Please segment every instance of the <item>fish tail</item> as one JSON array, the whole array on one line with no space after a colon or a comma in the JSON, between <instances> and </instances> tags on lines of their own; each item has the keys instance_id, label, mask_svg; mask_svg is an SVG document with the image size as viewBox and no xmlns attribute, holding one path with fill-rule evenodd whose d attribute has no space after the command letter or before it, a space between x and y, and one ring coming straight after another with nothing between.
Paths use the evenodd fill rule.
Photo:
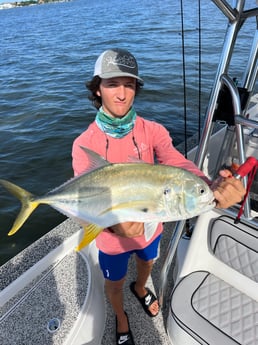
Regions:
<instances>
[{"instance_id":1,"label":"fish tail","mask_svg":"<svg viewBox=\"0 0 258 345\"><path fill-rule=\"evenodd\" d=\"M103 229L103 228L98 226L94 224L90 224L88 225L83 227L84 229L84 234L82 239L78 246L74 249L77 251L79 251L82 249L95 239L98 235Z\"/></svg>"},{"instance_id":2,"label":"fish tail","mask_svg":"<svg viewBox=\"0 0 258 345\"><path fill-rule=\"evenodd\" d=\"M31 193L12 183L8 181L1 179L0 180L0 184L12 194L19 199L22 205L21 208L20 212L17 217L11 229L8 234L8 236L10 236L16 233L39 204L39 202L33 200L35 196Z\"/></svg>"}]
</instances>

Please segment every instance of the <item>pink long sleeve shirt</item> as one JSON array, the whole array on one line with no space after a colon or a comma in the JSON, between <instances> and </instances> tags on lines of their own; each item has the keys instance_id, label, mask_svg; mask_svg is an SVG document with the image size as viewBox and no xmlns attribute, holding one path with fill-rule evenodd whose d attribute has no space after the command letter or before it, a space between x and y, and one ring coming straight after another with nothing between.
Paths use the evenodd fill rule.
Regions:
<instances>
[{"instance_id":1,"label":"pink long sleeve shirt","mask_svg":"<svg viewBox=\"0 0 258 345\"><path fill-rule=\"evenodd\" d=\"M78 137L74 141L72 150L73 168L75 176L80 174L87 170L89 163L85 154L79 146L84 146L94 151L112 163L128 162L128 157L134 157L139 158L139 153L141 160L150 163L154 163L154 156L158 163L180 167L188 170L199 176L204 177L203 172L198 169L194 163L188 160L173 146L171 138L168 131L161 125L155 122L147 120L137 115L134 130L122 138L117 139L107 135L99 129L95 121ZM160 235L163 229L162 224L159 224L155 233L149 242L147 242L144 235L131 238L127 238L119 236L105 229L100 233L96 239L96 243L98 248L105 253L113 255L132 250L145 248L156 238Z\"/></svg>"}]
</instances>

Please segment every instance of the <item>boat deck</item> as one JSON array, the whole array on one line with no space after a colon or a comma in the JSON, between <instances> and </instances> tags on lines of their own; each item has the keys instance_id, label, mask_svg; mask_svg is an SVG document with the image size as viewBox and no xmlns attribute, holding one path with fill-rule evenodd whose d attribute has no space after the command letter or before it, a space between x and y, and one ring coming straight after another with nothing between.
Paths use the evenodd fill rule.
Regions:
<instances>
[{"instance_id":1,"label":"boat deck","mask_svg":"<svg viewBox=\"0 0 258 345\"><path fill-rule=\"evenodd\" d=\"M57 254L55 260L51 260L51 263L31 281L27 271L32 264L37 262L49 252L58 248L60 244L69 234L72 235L74 231L78 231L78 226L68 220L19 254L0 268L1 280L1 290L7 286L10 285L5 294L1 294L0 309L0 343L3 345L36 344L63 344L63 340L70 331L83 305L86 296L89 277L89 273L82 256L75 251L71 251L61 259ZM9 284L17 278L25 275L28 275L28 279L22 279L20 287L20 292L12 294L12 285ZM54 331L62 324L58 333ZM78 279L78 277L85 277L85 279Z\"/></svg>"},{"instance_id":2,"label":"boat deck","mask_svg":"<svg viewBox=\"0 0 258 345\"><path fill-rule=\"evenodd\" d=\"M81 255L73 251L62 258L58 258L53 264L37 276L37 281L33 281L25 285L21 291L6 303L0 302L0 344L5 345L28 345L37 343L39 345L55 345L64 344L67 336L71 330L84 302L89 278L86 265ZM79 226L71 220L67 220L56 228L19 254L0 268L1 280L0 286L2 290L42 258L60 246L63 241L80 231ZM170 345L165 328L168 310L164 309L156 318L149 318L143 310L140 304L131 293L129 289L129 283L135 279L135 271L134 260L131 259L125 289L125 309L128 313L131 327L136 343L150 345L159 344ZM153 271L147 286L157 293L160 272L166 250L166 244L171 235L171 229L173 229L173 223L166 225L161 244L160 256L155 263ZM115 317L109 304L106 300L106 325L101 344L110 345L115 343ZM63 325L57 333L54 328L59 327L58 321ZM99 345L99 341L94 342L90 345ZM95 324L99 320L93 320ZM105 309L103 305L103 315Z\"/></svg>"},{"instance_id":3,"label":"boat deck","mask_svg":"<svg viewBox=\"0 0 258 345\"><path fill-rule=\"evenodd\" d=\"M136 344L141 345L172 345L170 343L165 329L169 306L169 302L165 303L165 307L160 312L157 317L151 318L144 312L140 304L130 291L129 286L130 283L135 280L136 276L135 261L133 256L130 261L129 268L124 291L125 291L125 309L128 315L131 328L134 338ZM148 281L148 286L157 296L158 292L160 273L164 259L168 242L172 234L174 223L167 223L161 240L159 257L156 261L151 276ZM115 319L111 307L108 302L106 302L107 308L107 319L106 326L102 341L102 345L113 345L115 342ZM172 272L168 281L168 286L173 285ZM170 287L169 291L171 291Z\"/></svg>"}]
</instances>

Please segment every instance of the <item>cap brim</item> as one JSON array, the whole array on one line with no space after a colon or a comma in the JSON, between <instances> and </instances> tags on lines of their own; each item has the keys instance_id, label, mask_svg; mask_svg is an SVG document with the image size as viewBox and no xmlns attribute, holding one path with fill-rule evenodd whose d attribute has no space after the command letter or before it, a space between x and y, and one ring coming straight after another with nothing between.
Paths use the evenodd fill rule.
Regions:
<instances>
[{"instance_id":1,"label":"cap brim","mask_svg":"<svg viewBox=\"0 0 258 345\"><path fill-rule=\"evenodd\" d=\"M135 79L137 79L140 84L140 85L144 85L144 81L140 77L136 76L133 74L128 73L124 72L111 72L107 73L99 74L98 76L103 79L106 79L118 77L131 77Z\"/></svg>"}]
</instances>

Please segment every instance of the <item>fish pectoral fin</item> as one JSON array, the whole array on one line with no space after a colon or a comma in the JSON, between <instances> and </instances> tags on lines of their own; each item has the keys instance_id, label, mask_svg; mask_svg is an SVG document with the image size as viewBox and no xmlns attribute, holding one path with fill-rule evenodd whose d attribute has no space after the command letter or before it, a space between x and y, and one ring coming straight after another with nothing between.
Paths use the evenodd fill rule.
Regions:
<instances>
[{"instance_id":1,"label":"fish pectoral fin","mask_svg":"<svg viewBox=\"0 0 258 345\"><path fill-rule=\"evenodd\" d=\"M153 236L157 228L159 223L155 222L150 222L148 223L144 223L144 234L146 242L148 242Z\"/></svg>"},{"instance_id":2,"label":"fish pectoral fin","mask_svg":"<svg viewBox=\"0 0 258 345\"><path fill-rule=\"evenodd\" d=\"M78 246L74 249L77 251L79 251L82 249L95 239L103 229L103 227L99 227L98 225L94 224L90 224L86 226L83 226L84 230L84 234L82 239Z\"/></svg>"},{"instance_id":3,"label":"fish pectoral fin","mask_svg":"<svg viewBox=\"0 0 258 345\"><path fill-rule=\"evenodd\" d=\"M8 234L8 236L10 236L16 233L24 223L30 215L36 208L39 204L39 202L33 200L35 196L31 193L12 183L8 181L1 179L0 180L0 184L12 194L19 199L22 205L21 208L20 212L15 221L11 229Z\"/></svg>"}]
</instances>

